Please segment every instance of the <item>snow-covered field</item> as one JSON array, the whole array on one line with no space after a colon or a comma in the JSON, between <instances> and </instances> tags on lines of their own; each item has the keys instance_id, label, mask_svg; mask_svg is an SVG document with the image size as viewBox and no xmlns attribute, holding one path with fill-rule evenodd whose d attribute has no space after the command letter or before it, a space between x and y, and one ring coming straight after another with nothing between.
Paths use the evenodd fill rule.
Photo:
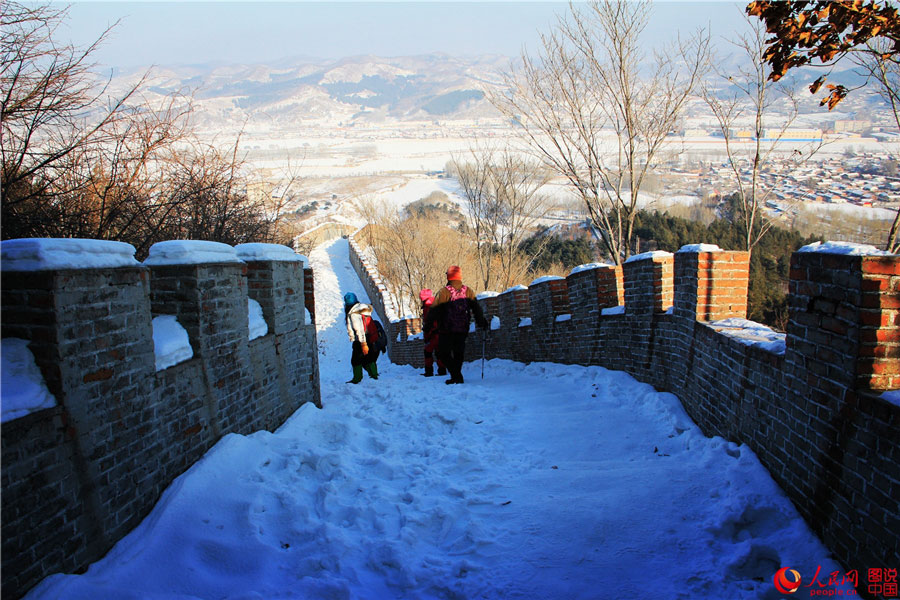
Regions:
<instances>
[{"instance_id":1,"label":"snow-covered field","mask_svg":"<svg viewBox=\"0 0 900 600\"><path fill-rule=\"evenodd\" d=\"M441 192L447 195L449 199L462 207L465 203L459 185L455 179L448 179L425 176L408 175L408 179L406 183L374 194L378 200L398 209L402 208L414 202L427 197L434 192Z\"/></svg>"},{"instance_id":2,"label":"snow-covered field","mask_svg":"<svg viewBox=\"0 0 900 600\"><path fill-rule=\"evenodd\" d=\"M83 575L54 575L42 582L27 598L106 599L216 598L503 599L774 599L783 597L773 586L773 575L781 566L795 569L810 579L820 565L824 580L838 568L748 448L702 435L672 394L660 393L624 374L593 367L487 361L482 380L480 362L465 365L466 385L445 386L440 378L423 378L418 370L380 360L381 378L350 386L349 348L340 296L349 291L367 297L349 264L346 239L314 249L309 257L316 274L316 299L323 410L304 405L277 432L227 436L167 489L150 516ZM794 597L809 597L805 586Z\"/></svg>"},{"instance_id":3,"label":"snow-covered field","mask_svg":"<svg viewBox=\"0 0 900 600\"><path fill-rule=\"evenodd\" d=\"M394 138L343 138L337 135L329 138L265 139L256 144L247 144L250 151L249 161L254 167L278 169L284 166L284 157L289 154L298 160L302 157L302 171L304 176L317 176L336 177L414 172L441 171L454 156L465 156L474 139L460 137Z\"/></svg>"},{"instance_id":4,"label":"snow-covered field","mask_svg":"<svg viewBox=\"0 0 900 600\"><path fill-rule=\"evenodd\" d=\"M874 221L878 220L890 222L896 217L896 210L874 207L865 207L847 203L841 204L817 203L808 202L801 205L803 209L815 213L821 217L832 218L852 217L853 218Z\"/></svg>"}]
</instances>

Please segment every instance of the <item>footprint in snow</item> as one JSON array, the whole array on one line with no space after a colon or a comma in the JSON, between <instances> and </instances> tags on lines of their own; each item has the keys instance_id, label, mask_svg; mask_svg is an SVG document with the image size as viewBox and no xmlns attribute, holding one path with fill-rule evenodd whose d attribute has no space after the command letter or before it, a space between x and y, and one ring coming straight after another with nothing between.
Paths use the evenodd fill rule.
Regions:
<instances>
[{"instance_id":1,"label":"footprint in snow","mask_svg":"<svg viewBox=\"0 0 900 600\"><path fill-rule=\"evenodd\" d=\"M368 439L367 443L369 451L376 453L382 453L387 450L388 446L377 438L373 436Z\"/></svg>"},{"instance_id":2,"label":"footprint in snow","mask_svg":"<svg viewBox=\"0 0 900 600\"><path fill-rule=\"evenodd\" d=\"M393 467L380 459L376 458L368 458L358 461L360 465L366 467L366 474L373 476L386 481L392 481L395 475Z\"/></svg>"}]
</instances>

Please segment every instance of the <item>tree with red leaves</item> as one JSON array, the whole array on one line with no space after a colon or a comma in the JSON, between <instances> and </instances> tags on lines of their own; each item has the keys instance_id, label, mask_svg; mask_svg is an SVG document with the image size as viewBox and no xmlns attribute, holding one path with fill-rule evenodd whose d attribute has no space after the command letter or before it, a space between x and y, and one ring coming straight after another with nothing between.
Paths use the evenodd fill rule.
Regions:
<instances>
[{"instance_id":1,"label":"tree with red leaves","mask_svg":"<svg viewBox=\"0 0 900 600\"><path fill-rule=\"evenodd\" d=\"M761 18L772 37L768 39L764 59L771 67L770 80L777 81L793 68L820 63L825 66L832 66L836 61L852 52L877 53L881 59L896 62L900 49L900 17L896 8L884 3L859 0L837 2L832 0L806 0L787 2L780 0L755 0L746 7L747 14ZM849 91L845 86L828 84L829 94L820 102L832 110L846 95ZM828 76L821 76L809 88L816 94Z\"/></svg>"},{"instance_id":2,"label":"tree with red leaves","mask_svg":"<svg viewBox=\"0 0 900 600\"><path fill-rule=\"evenodd\" d=\"M772 70L768 78L776 82L791 69L807 65L832 67L841 57L850 56L855 64L863 69L864 74L877 82L880 94L890 106L896 123L900 131L900 16L896 7L884 2L857 0L801 0L788 2L781 0L754 0L747 5L746 13L761 19L771 37L766 40L767 47L762 57ZM820 103L831 111L850 91L842 84L827 84L827 93ZM900 209L898 209L885 246L889 252L900 253ZM819 91L828 76L823 74L809 87L813 95Z\"/></svg>"}]
</instances>

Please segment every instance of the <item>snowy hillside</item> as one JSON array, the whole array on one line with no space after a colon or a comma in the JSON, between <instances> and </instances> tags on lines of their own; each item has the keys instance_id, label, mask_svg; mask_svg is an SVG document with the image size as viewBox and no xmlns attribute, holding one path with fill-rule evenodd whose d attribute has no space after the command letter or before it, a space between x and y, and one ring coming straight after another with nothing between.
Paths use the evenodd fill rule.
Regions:
<instances>
[{"instance_id":1,"label":"snowy hillside","mask_svg":"<svg viewBox=\"0 0 900 600\"><path fill-rule=\"evenodd\" d=\"M169 66L152 69L146 92L150 100L175 92L193 90L196 102L196 117L201 125L227 130L229 126L257 120L263 115L268 119L285 123L313 119L332 124L351 122L358 113L362 117L371 118L370 112L375 111L384 118L402 120L475 118L496 115L483 96L484 87L498 80L498 72L509 65L506 57L484 57L465 59L436 54L422 56L389 58L362 56L329 61L302 59L270 65L212 65ZM124 72L113 79L111 90L120 92L136 81L140 72Z\"/></svg>"},{"instance_id":2,"label":"snowy hillside","mask_svg":"<svg viewBox=\"0 0 900 600\"><path fill-rule=\"evenodd\" d=\"M104 599L421 598L549 599L610 598L773 599L782 597L774 588L772 576L782 565L811 576L819 565L825 574L839 569L747 447L704 437L683 411L678 400L624 374L599 368L489 360L482 380L478 362L465 365L466 384L448 389L439 378L424 379L418 370L380 360L381 378L349 386L349 349L340 296L351 290L364 300L365 292L349 265L346 239L316 249L309 258L315 271L323 410L306 404L276 432L225 436L205 457L171 485L146 520L83 575L51 575L28 598ZM794 597L809 598L809 589L802 587Z\"/></svg>"}]
</instances>

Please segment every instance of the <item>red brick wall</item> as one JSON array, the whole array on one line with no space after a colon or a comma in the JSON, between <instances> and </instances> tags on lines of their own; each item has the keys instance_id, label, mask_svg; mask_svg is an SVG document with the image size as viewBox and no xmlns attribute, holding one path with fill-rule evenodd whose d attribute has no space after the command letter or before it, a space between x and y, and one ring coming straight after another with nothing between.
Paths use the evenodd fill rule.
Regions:
<instances>
[{"instance_id":1,"label":"red brick wall","mask_svg":"<svg viewBox=\"0 0 900 600\"><path fill-rule=\"evenodd\" d=\"M874 389L900 389L900 264L895 260L883 257L863 257L861 264L862 277L861 286L862 300L860 310L860 349L857 364L857 385Z\"/></svg>"},{"instance_id":2,"label":"red brick wall","mask_svg":"<svg viewBox=\"0 0 900 600\"><path fill-rule=\"evenodd\" d=\"M480 301L487 315L500 317L500 330L472 333L467 350L469 360L480 358L484 334L487 357L596 365L626 371L659 389L674 392L704 432L749 445L816 531L847 569L900 564L900 548L896 541L900 519L900 408L880 397L881 391L900 388L900 257L866 257L797 252L792 259L790 291L790 322L783 353L725 335L708 322L746 315L749 254L742 252L681 252L673 256L658 254L624 264L624 268L598 267ZM421 342L395 344L392 361L421 366ZM625 313L602 314L602 309L624 304ZM531 317L531 326L519 327L525 317ZM572 314L569 320L556 320L561 314Z\"/></svg>"}]
</instances>

